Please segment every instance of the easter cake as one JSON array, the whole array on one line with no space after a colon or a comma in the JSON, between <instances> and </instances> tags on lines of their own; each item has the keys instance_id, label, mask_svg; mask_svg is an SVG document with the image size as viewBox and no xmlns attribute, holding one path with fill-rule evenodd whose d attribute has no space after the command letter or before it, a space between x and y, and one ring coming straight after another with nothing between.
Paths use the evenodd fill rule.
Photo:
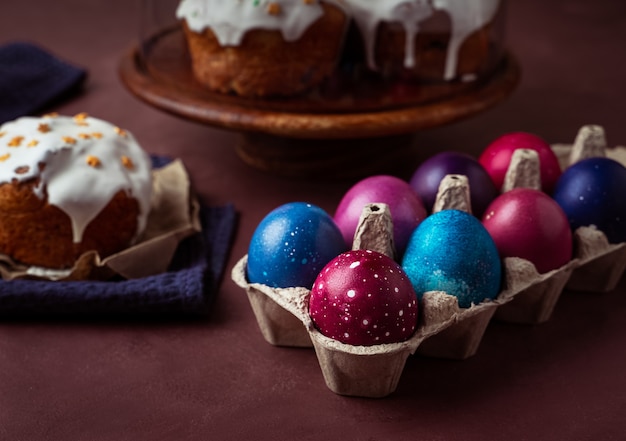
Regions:
<instances>
[{"instance_id":1,"label":"easter cake","mask_svg":"<svg viewBox=\"0 0 626 441\"><path fill-rule=\"evenodd\" d=\"M248 97L293 96L312 89L340 72L349 71L356 77L365 72L387 78L439 83L455 81L469 83L486 76L499 61L497 18L502 9L501 0L478 0L469 2L452 0L182 0L175 14L182 24L189 52L193 75L198 82L211 90Z\"/></svg>"},{"instance_id":2,"label":"easter cake","mask_svg":"<svg viewBox=\"0 0 626 441\"><path fill-rule=\"evenodd\" d=\"M297 94L319 83L331 74L337 63L348 18L339 0L183 0L177 10L177 17L182 20L191 58L193 74L198 81L210 89L222 92L232 92L244 96L290 95Z\"/></svg>"},{"instance_id":3,"label":"easter cake","mask_svg":"<svg viewBox=\"0 0 626 441\"><path fill-rule=\"evenodd\" d=\"M55 269L70 268L81 254L94 250L103 258L128 247L140 236L146 225L150 206L152 187L151 161L130 133L107 122L82 113L72 117L52 114L41 117L23 117L0 126L0 252L20 263L31 266Z\"/></svg>"}]
</instances>

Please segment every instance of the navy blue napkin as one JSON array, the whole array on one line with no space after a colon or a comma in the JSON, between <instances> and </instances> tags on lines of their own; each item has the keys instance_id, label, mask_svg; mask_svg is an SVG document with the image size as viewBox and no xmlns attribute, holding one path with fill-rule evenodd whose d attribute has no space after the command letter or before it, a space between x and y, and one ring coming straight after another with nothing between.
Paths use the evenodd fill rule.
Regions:
<instances>
[{"instance_id":1,"label":"navy blue napkin","mask_svg":"<svg viewBox=\"0 0 626 441\"><path fill-rule=\"evenodd\" d=\"M138 279L107 281L56 281L24 280L0 281L0 317L7 318L22 317L83 316L146 316L205 315L209 312L220 283L229 253L236 224L236 212L232 205L212 207L201 204L200 216L203 231L183 240L176 251L168 272ZM164 165L168 159L154 158L155 166Z\"/></svg>"},{"instance_id":2,"label":"navy blue napkin","mask_svg":"<svg viewBox=\"0 0 626 441\"><path fill-rule=\"evenodd\" d=\"M16 42L0 46L0 124L14 119L21 116L33 114L55 103L74 92L86 77L86 70L62 60L36 45L24 42Z\"/></svg>"}]
</instances>

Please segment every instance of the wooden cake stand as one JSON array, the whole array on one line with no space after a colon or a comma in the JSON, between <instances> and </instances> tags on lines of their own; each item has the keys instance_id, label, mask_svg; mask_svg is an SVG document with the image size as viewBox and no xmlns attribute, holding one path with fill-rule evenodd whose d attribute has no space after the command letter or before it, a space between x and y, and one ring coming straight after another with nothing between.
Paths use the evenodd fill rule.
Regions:
<instances>
[{"instance_id":1,"label":"wooden cake stand","mask_svg":"<svg viewBox=\"0 0 626 441\"><path fill-rule=\"evenodd\" d=\"M331 79L320 89L303 96L277 99L252 99L210 92L194 80L182 30L173 26L158 33L138 47L131 48L122 58L119 69L122 82L135 96L152 106L190 120L238 132L242 136L236 150L241 159L254 167L277 174L295 177L321 176L328 177L362 176L382 171L401 161L410 152L414 134L421 130L454 122L481 112L495 105L511 94L520 79L520 69L512 54L506 53L492 75L482 82L422 86L381 81L367 76L364 72Z\"/></svg>"}]
</instances>

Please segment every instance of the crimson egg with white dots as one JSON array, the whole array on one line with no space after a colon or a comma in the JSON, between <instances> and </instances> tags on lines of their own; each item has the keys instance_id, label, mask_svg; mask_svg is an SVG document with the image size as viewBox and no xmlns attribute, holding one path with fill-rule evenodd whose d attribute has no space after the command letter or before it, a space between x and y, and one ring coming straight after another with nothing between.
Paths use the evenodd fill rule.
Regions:
<instances>
[{"instance_id":1,"label":"crimson egg with white dots","mask_svg":"<svg viewBox=\"0 0 626 441\"><path fill-rule=\"evenodd\" d=\"M323 335L346 344L364 346L398 342L406 340L414 333L418 319L418 306L417 297L408 277L400 266L386 255L370 250L353 250L341 254L332 260L325 266L316 279L310 295L309 312L315 326Z\"/></svg>"}]
</instances>

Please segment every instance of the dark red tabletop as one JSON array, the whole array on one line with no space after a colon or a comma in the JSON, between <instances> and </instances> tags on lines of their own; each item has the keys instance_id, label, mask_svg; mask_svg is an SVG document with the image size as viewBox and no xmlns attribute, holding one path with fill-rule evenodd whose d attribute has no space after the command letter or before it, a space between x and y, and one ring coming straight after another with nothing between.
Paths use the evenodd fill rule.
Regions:
<instances>
[{"instance_id":1,"label":"dark red tabletop","mask_svg":"<svg viewBox=\"0 0 626 441\"><path fill-rule=\"evenodd\" d=\"M0 322L0 440L237 440L241 439L468 440L622 440L626 434L626 283L606 294L564 291L550 321L534 327L491 322L476 355L462 362L410 356L396 392L385 399L349 398L333 394L325 385L313 350L272 347L263 340L246 296L230 279L230 269L246 252L253 229L267 212L282 203L299 200L314 203L332 212L353 179L290 179L254 170L237 157L238 134L179 118L148 106L128 92L117 76L120 59L140 39L141 2L92 0L87 2L26 0L0 3L0 45L16 40L36 42L62 58L87 68L89 75L83 93L55 107L58 112L72 115L83 111L131 130L149 152L182 158L202 199L213 205L234 204L239 214L239 223L223 281L209 317L197 320L21 320ZM610 145L626 144L626 2L612 0L511 1L508 10L507 45L523 66L522 82L509 99L480 115L443 127L421 131L415 138L415 164L435 151L451 149L477 153L502 132L522 130L537 133L551 142L572 142L580 126L589 123L604 125Z\"/></svg>"}]
</instances>

